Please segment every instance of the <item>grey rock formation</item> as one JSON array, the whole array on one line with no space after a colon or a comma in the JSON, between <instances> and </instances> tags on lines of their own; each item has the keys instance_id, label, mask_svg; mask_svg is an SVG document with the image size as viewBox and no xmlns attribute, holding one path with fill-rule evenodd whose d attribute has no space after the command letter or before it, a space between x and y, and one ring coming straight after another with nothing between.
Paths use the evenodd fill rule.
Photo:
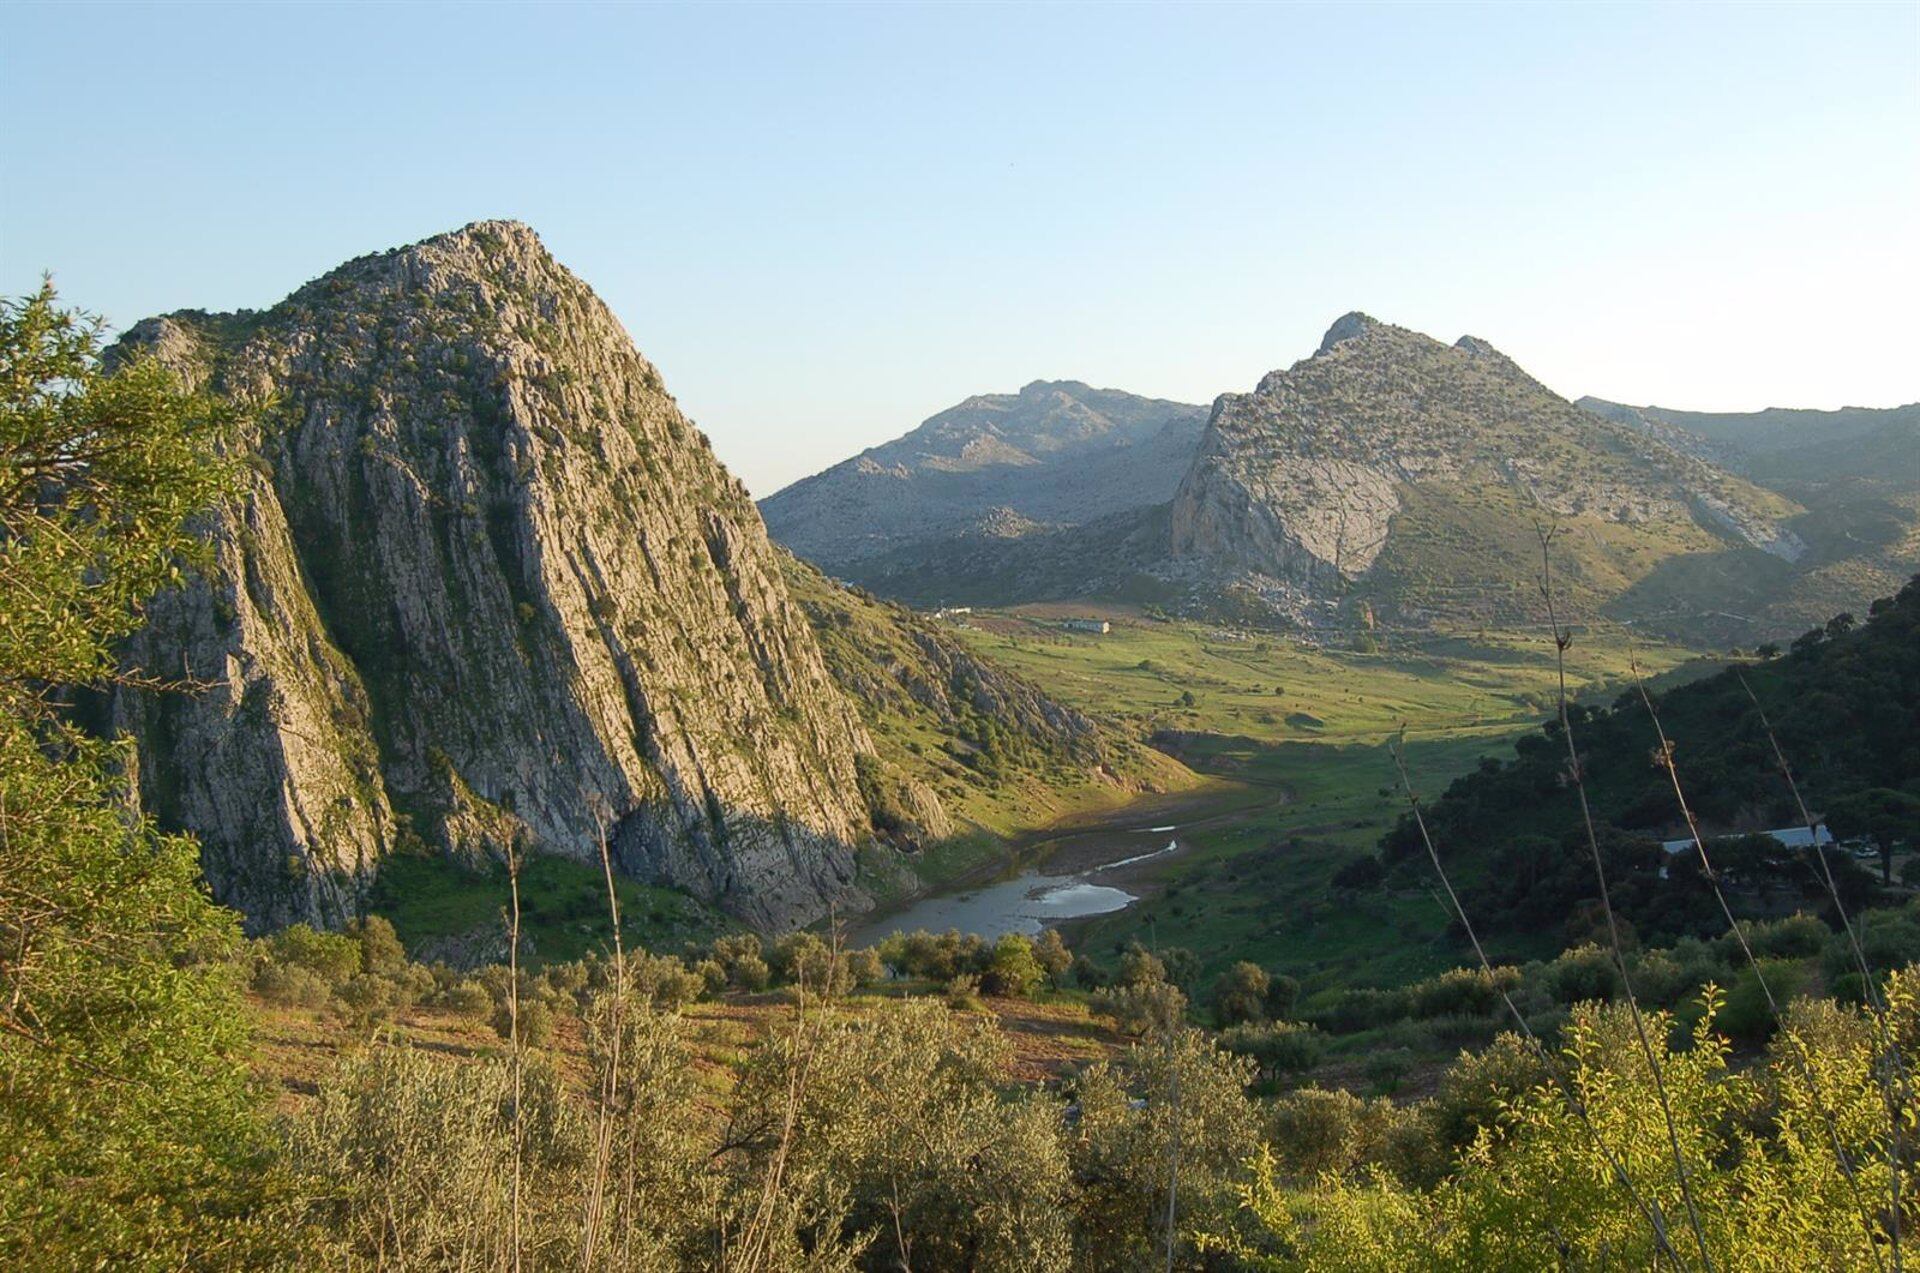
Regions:
<instances>
[{"instance_id":1,"label":"grey rock formation","mask_svg":"<svg viewBox=\"0 0 1920 1273\"><path fill-rule=\"evenodd\" d=\"M1889 408L1843 408L1831 411L1775 408L1749 413L1713 413L1676 410L1654 406L1635 407L1584 396L1576 404L1589 412L1633 426L1675 446L1727 466L1761 483L1785 488L1801 484L1855 479L1910 488L1920 484L1920 402Z\"/></svg>"},{"instance_id":2,"label":"grey rock formation","mask_svg":"<svg viewBox=\"0 0 1920 1273\"><path fill-rule=\"evenodd\" d=\"M116 716L138 738L142 797L164 820L200 834L212 888L259 929L301 918L329 923L350 912L381 857L415 838L462 856L500 855L510 845L592 859L604 818L623 869L686 889L768 929L858 905L853 848L872 834L855 767L874 744L824 664L746 491L724 470L605 306L520 224L487 222L340 267L263 314L152 319L129 332L122 354L147 349L215 391L257 408L244 496L209 529L218 561L209 578L155 604L154 621L128 658L153 673L218 682L195 696L123 695Z\"/></svg>"},{"instance_id":3,"label":"grey rock formation","mask_svg":"<svg viewBox=\"0 0 1920 1273\"><path fill-rule=\"evenodd\" d=\"M1356 585L1392 580L1378 602L1404 602L1409 575L1453 589L1466 612L1479 609L1478 593L1515 584L1525 556L1517 553L1504 577L1475 572L1488 555L1475 546L1511 542L1529 520L1622 529L1582 537L1578 575L1602 586L1657 554L1714 547L1724 538L1791 557L1797 547L1778 522L1790 505L1646 433L1579 410L1541 386L1489 343L1467 336L1451 346L1354 312L1335 322L1314 356L1264 378L1253 393L1222 395L1171 507L1169 546L1175 560L1203 565L1215 580L1239 576L1268 597L1331 598L1348 595Z\"/></svg>"}]
</instances>

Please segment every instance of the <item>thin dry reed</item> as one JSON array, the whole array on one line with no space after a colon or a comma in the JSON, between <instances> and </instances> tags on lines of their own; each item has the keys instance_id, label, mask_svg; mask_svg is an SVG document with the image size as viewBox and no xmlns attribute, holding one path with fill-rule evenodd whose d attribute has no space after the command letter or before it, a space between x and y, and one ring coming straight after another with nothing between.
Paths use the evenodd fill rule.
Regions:
<instances>
[{"instance_id":1,"label":"thin dry reed","mask_svg":"<svg viewBox=\"0 0 1920 1273\"><path fill-rule=\"evenodd\" d=\"M624 1007L628 991L618 894L612 869L605 812L595 814L599 848L612 927L613 977L609 1009L610 1025L609 1056L601 1078L595 1125L594 1152L582 1242L582 1265L585 1270L595 1269L605 1217L604 1211L614 1134L616 1104L620 1097L621 1052L624 1030Z\"/></svg>"},{"instance_id":2,"label":"thin dry reed","mask_svg":"<svg viewBox=\"0 0 1920 1273\"><path fill-rule=\"evenodd\" d=\"M1889 1013L1856 928L1846 908L1819 835L1821 825L1808 806L1766 710L1742 672L1734 673L1755 709L1781 775L1808 830L1810 861L1830 896L1861 975L1869 1017L1874 1021L1881 1048L1882 1063L1874 1068L1891 1123L1889 1140L1890 1194L1889 1228L1894 1273L1902 1271L1901 1127L1911 1098L1910 1075L1889 1024Z\"/></svg>"},{"instance_id":3,"label":"thin dry reed","mask_svg":"<svg viewBox=\"0 0 1920 1273\"><path fill-rule=\"evenodd\" d=\"M1680 778L1674 743L1669 739L1653 699L1640 672L1636 654L1628 661L1638 693L1655 731L1658 744L1654 762L1667 774L1685 825L1701 863L1702 870L1729 928L1758 984L1772 1019L1782 1021L1782 1012L1761 965L1721 888L1719 873L1714 868ZM1784 1036L1826 1128L1837 1161L1865 1225L1876 1267L1886 1268L1875 1243L1876 1226L1860 1188L1855 1168L1843 1145L1833 1111L1822 1092L1810 1058L1806 1054L1803 1041L1789 1029Z\"/></svg>"},{"instance_id":4,"label":"thin dry reed","mask_svg":"<svg viewBox=\"0 0 1920 1273\"><path fill-rule=\"evenodd\" d=\"M1681 1269L1687 1266L1671 1243L1658 1201L1641 1193L1627 1172L1622 1161L1602 1137L1565 1068L1541 1040L1497 976L1470 919L1460 901L1431 836L1405 762L1405 726L1401 726L1398 744L1391 749L1399 779L1424 847L1479 962L1481 968L1536 1056L1560 1089L1569 1107L1581 1124L1591 1144L1607 1164L1613 1178L1648 1222L1658 1248Z\"/></svg>"},{"instance_id":5,"label":"thin dry reed","mask_svg":"<svg viewBox=\"0 0 1920 1273\"><path fill-rule=\"evenodd\" d=\"M518 883L521 858L517 845L510 843L506 851L510 894L508 1008L512 1098L513 1137L510 1248L511 1269L516 1273L521 1270L522 1238L524 1135L524 1062L520 1025L519 982L519 952L521 915Z\"/></svg>"},{"instance_id":6,"label":"thin dry reed","mask_svg":"<svg viewBox=\"0 0 1920 1273\"><path fill-rule=\"evenodd\" d=\"M1537 527L1542 563L1541 588L1556 653L1558 715L1568 755L1568 776L1576 790L1609 938L1609 945L1641 1051L1648 1066L1663 1115L1671 1152L1689 1221L1704 1267L1711 1273L1715 1267L1706 1242L1662 1071L1652 1047L1628 970L1585 783L1585 778L1572 728L1566 677L1566 653L1572 642L1572 632L1560 624L1552 579L1550 546L1555 532L1548 526Z\"/></svg>"}]
</instances>

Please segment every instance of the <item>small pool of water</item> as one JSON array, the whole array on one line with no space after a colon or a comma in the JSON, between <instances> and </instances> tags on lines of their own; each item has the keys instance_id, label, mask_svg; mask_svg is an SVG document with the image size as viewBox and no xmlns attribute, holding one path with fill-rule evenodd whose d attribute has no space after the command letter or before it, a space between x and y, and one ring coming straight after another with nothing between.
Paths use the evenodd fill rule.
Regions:
<instances>
[{"instance_id":1,"label":"small pool of water","mask_svg":"<svg viewBox=\"0 0 1920 1273\"><path fill-rule=\"evenodd\" d=\"M1138 898L1122 888L1094 881L1101 872L1176 851L1178 840L1170 840L1162 848L1118 854L1115 859L1073 874L1050 874L1037 867L998 882L927 897L854 933L852 940L857 945L875 944L892 934L924 930L937 933L955 929L991 940L1012 932L1031 936L1063 921L1122 910Z\"/></svg>"}]
</instances>

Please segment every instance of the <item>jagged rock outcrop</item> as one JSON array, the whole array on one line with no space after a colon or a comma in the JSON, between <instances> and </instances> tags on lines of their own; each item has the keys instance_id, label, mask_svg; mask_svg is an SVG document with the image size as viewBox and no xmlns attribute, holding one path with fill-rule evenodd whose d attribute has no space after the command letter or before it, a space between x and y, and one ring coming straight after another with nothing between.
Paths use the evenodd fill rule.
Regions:
<instances>
[{"instance_id":1,"label":"jagged rock outcrop","mask_svg":"<svg viewBox=\"0 0 1920 1273\"><path fill-rule=\"evenodd\" d=\"M1020 538L1166 502L1192 455L1207 413L1204 408L1088 386L1076 381L1036 381L1014 394L977 395L928 419L912 432L783 489L760 504L771 534L781 543L833 573L865 582L869 564L886 555L896 567L905 552L931 561L972 540Z\"/></svg>"},{"instance_id":2,"label":"jagged rock outcrop","mask_svg":"<svg viewBox=\"0 0 1920 1273\"><path fill-rule=\"evenodd\" d=\"M208 578L161 600L128 659L153 674L218 682L197 696L122 695L115 715L137 737L142 798L167 821L199 833L213 890L259 927L347 915L381 857L415 837L457 855L498 855L510 844L591 859L604 819L620 866L639 877L675 885L772 929L859 905L853 849L873 831L856 767L874 743L828 672L748 495L717 461L606 307L520 224L487 221L413 246L353 261L258 315L175 314L132 329L121 353L149 350L213 391L254 407L243 496L209 528L217 561Z\"/></svg>"},{"instance_id":3,"label":"jagged rock outcrop","mask_svg":"<svg viewBox=\"0 0 1920 1273\"><path fill-rule=\"evenodd\" d=\"M1277 602L1365 595L1364 583L1382 583L1369 604L1421 614L1487 615L1487 601L1497 610L1529 576L1524 532L1535 521L1580 528L1568 582L1601 596L1618 591L1660 557L1736 542L1791 558L1799 546L1779 522L1793 506L1643 432L1582 411L1545 389L1485 341L1466 336L1453 345L1351 313L1334 323L1314 356L1264 378L1252 393L1222 395L1171 507L1170 553L1214 577L1246 579Z\"/></svg>"}]
</instances>

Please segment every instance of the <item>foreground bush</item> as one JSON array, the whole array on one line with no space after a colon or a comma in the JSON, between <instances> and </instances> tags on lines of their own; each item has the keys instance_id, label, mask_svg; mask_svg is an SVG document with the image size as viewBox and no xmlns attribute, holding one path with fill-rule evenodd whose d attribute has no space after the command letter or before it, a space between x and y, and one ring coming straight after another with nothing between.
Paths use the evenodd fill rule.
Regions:
<instances>
[{"instance_id":1,"label":"foreground bush","mask_svg":"<svg viewBox=\"0 0 1920 1273\"><path fill-rule=\"evenodd\" d=\"M1583 1005L1565 1034L1564 1065L1592 1124L1583 1123L1559 1086L1542 1080L1501 1102L1497 1119L1482 1123L1451 1171L1430 1190L1411 1187L1386 1170L1325 1176L1302 1190L1285 1183L1300 1176L1266 1150L1256 1156L1241 1198L1256 1233L1216 1233L1207 1245L1261 1267L1316 1270L1531 1269L1546 1267L1653 1267L1665 1263L1642 1205L1663 1216L1668 1242L1691 1267L1788 1270L1873 1267L1887 1242L1881 1199L1889 1198L1888 1119L1874 1075L1876 1030L1860 1015L1808 1000L1794 1006L1763 1067L1730 1069L1726 1044L1712 1031L1712 1000L1679 1049L1665 1046L1670 1021L1657 1015L1648 1022L1692 1193L1692 1208L1680 1188L1660 1100L1625 1008ZM1895 974L1893 1034L1910 1048L1916 1036L1915 975ZM1319 1159L1337 1172L1352 1167L1351 1130ZM1911 1167L1903 1167L1903 1195L1912 1199ZM1618 1182L1614 1163L1623 1168L1632 1190Z\"/></svg>"}]
</instances>

